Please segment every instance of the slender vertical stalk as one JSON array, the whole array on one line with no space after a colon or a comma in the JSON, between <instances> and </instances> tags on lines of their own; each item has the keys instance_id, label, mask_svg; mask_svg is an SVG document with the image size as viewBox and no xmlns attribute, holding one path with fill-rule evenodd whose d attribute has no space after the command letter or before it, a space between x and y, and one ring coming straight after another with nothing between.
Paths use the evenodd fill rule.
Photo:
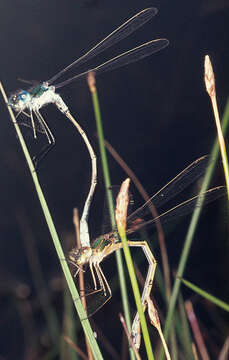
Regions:
<instances>
[{"instance_id":1,"label":"slender vertical stalk","mask_svg":"<svg viewBox=\"0 0 229 360\"><path fill-rule=\"evenodd\" d=\"M122 242L126 263L127 265L133 291L137 308L137 311L140 319L141 327L146 349L147 355L150 360L154 360L149 334L147 326L139 289L137 281L133 263L131 255L126 236L126 222L128 202L129 202L128 195L128 191L130 179L128 177L122 184L120 191L117 198L117 202L115 214L118 231Z\"/></svg>"},{"instance_id":2,"label":"slender vertical stalk","mask_svg":"<svg viewBox=\"0 0 229 360\"><path fill-rule=\"evenodd\" d=\"M167 340L169 332L172 322L176 303L179 292L181 282L180 277L182 279L185 268L194 235L198 222L201 211L200 203L195 209L192 216L187 234L185 240L184 245L180 259L177 272L177 278L176 278L171 297L168 309L168 311L164 328L164 334L165 340ZM210 162L203 181L200 193L201 194L206 191L209 185L215 166L219 153L218 139L216 139L213 146L210 156ZM225 133L228 126L229 120L229 101L228 99L225 109L222 124L223 133ZM164 353L162 348L160 356L160 359L164 359Z\"/></svg>"},{"instance_id":3,"label":"slender vertical stalk","mask_svg":"<svg viewBox=\"0 0 229 360\"><path fill-rule=\"evenodd\" d=\"M228 201L229 199L229 169L228 160L225 143L222 131L219 115L217 103L216 94L215 81L214 74L211 62L209 56L205 56L205 81L206 89L208 93L212 103L212 106L214 114L217 131L220 150L222 159L225 177L228 195Z\"/></svg>"},{"instance_id":4,"label":"slender vertical stalk","mask_svg":"<svg viewBox=\"0 0 229 360\"><path fill-rule=\"evenodd\" d=\"M189 300L185 302L185 307L187 314L192 330L197 347L202 359L205 360L210 360L210 358L200 329L197 318L196 317L192 303Z\"/></svg>"},{"instance_id":5,"label":"slender vertical stalk","mask_svg":"<svg viewBox=\"0 0 229 360\"><path fill-rule=\"evenodd\" d=\"M90 72L88 79L89 88L91 93L93 104L96 122L98 136L99 142L99 146L102 164L105 186L108 205L110 216L111 224L112 228L115 228L116 224L115 222L113 198L111 188L111 184L108 164L105 146L104 142L104 138L101 115L95 80L94 74ZM121 251L117 250L115 253L120 285L123 306L126 323L129 331L131 330L131 323L126 284L122 258ZM131 359L134 359L134 353L130 350Z\"/></svg>"},{"instance_id":6,"label":"slender vertical stalk","mask_svg":"<svg viewBox=\"0 0 229 360\"><path fill-rule=\"evenodd\" d=\"M75 227L75 232L77 248L80 248L82 245L80 239L80 222L77 208L74 208L73 211L73 223ZM81 293L83 294L85 294L84 273L83 271L80 271L78 275L79 277L79 288ZM89 344L86 337L85 338L88 360L93 360L92 352ZM85 310L87 313L87 306L86 299L85 295L83 295L81 298L82 303Z\"/></svg>"}]
</instances>

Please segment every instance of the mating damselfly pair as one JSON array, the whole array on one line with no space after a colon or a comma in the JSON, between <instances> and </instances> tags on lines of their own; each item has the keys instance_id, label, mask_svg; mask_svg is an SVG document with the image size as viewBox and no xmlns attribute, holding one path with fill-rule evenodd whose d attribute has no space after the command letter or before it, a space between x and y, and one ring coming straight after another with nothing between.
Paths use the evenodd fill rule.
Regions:
<instances>
[{"instance_id":1,"label":"mating damselfly pair","mask_svg":"<svg viewBox=\"0 0 229 360\"><path fill-rule=\"evenodd\" d=\"M60 95L54 91L78 79L87 77L89 73L93 72L97 75L101 73L121 67L144 58L166 47L169 43L167 39L160 39L152 40L113 58L100 65L81 73L61 82L56 84L56 81L74 67L82 65L113 45L119 42L134 32L157 14L157 8L148 8L141 11L120 26L85 54L52 77L48 80L43 82L30 82L33 86L27 90L19 90L10 96L8 103L17 113L16 118L19 118L19 114L29 118L33 130L34 138L37 138L37 131L41 130L46 136L48 140L48 144L34 160L36 166L38 160L45 156L50 149L55 144L55 139L47 123L39 110L44 106L50 103L55 104L60 111L70 120L79 132L83 139L87 147L91 159L92 173L91 184L88 196L86 200L80 222L80 239L82 246L90 246L89 234L87 220L91 201L94 193L97 180L96 156L86 134L70 112L68 107L63 100Z\"/></svg>"},{"instance_id":2,"label":"mating damselfly pair","mask_svg":"<svg viewBox=\"0 0 229 360\"><path fill-rule=\"evenodd\" d=\"M37 131L42 131L48 139L48 147L44 149L41 156L44 156L54 143L55 139L47 123L39 110L47 104L52 103L71 121L83 137L91 157L92 167L92 174L91 185L80 222L80 233L81 249L73 248L69 255L69 260L75 269L75 275L84 270L84 265L89 265L94 291L99 294L102 301L98 308L111 298L111 288L101 268L100 264L104 259L122 246L115 231L103 235L90 242L87 220L91 201L95 189L97 176L96 159L93 149L85 133L71 114L68 107L59 94L54 91L78 79L86 77L92 70L96 75L126 65L144 58L162 49L168 45L168 39L159 39L150 41L141 45L95 67L56 84L56 81L74 67L82 65L103 51L131 34L155 15L158 11L152 7L138 13L119 27L84 55L59 72L47 81L41 82L29 82L33 86L27 90L19 90L9 97L9 104L17 113L17 119L21 114L30 119L34 137L37 138ZM208 159L204 157L192 163L149 200L158 208L200 177L206 169ZM145 222L143 217L147 207L147 203L128 217L128 223L127 234L132 234L144 226L154 225L158 219L162 223L178 216L182 216L193 211L199 197L194 197L161 214L157 219L152 219ZM149 267L142 295L142 302L145 310L144 301L151 291L156 264L155 259L146 241L133 241L129 240L128 244L132 247L141 247L149 263ZM218 187L209 190L201 195L205 203L211 202L225 193L224 187ZM137 335L138 313L133 321L132 334L135 344L139 347L136 340Z\"/></svg>"}]
</instances>

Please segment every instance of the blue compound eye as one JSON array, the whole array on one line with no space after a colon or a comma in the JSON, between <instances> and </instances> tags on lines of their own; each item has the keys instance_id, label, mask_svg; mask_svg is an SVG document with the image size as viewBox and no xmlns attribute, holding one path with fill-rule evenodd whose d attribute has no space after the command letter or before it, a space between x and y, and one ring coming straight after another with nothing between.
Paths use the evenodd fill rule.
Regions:
<instances>
[{"instance_id":1,"label":"blue compound eye","mask_svg":"<svg viewBox=\"0 0 229 360\"><path fill-rule=\"evenodd\" d=\"M13 94L9 97L9 102L8 100L9 105L15 109L17 112L19 106L21 110L22 107L25 107L30 98L28 91L22 90L21 90Z\"/></svg>"},{"instance_id":2,"label":"blue compound eye","mask_svg":"<svg viewBox=\"0 0 229 360\"><path fill-rule=\"evenodd\" d=\"M28 94L28 92L26 91L21 91L18 95L18 99L21 100L25 100Z\"/></svg>"}]
</instances>

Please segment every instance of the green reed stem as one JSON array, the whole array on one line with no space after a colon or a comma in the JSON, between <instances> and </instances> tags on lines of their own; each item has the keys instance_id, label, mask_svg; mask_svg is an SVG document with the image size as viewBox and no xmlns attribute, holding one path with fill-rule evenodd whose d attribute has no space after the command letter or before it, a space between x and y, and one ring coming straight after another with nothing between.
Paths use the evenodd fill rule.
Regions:
<instances>
[{"instance_id":1,"label":"green reed stem","mask_svg":"<svg viewBox=\"0 0 229 360\"><path fill-rule=\"evenodd\" d=\"M136 304L137 308L137 311L139 315L143 337L146 349L147 355L150 360L154 360L154 357L151 344L148 330L146 320L141 301L141 297L139 289L132 259L129 246L128 245L125 230L119 227L118 229L121 240L123 245L123 249L127 266L130 278Z\"/></svg>"},{"instance_id":2,"label":"green reed stem","mask_svg":"<svg viewBox=\"0 0 229 360\"><path fill-rule=\"evenodd\" d=\"M91 93L95 116L98 136L99 146L101 158L105 186L111 225L114 230L116 226L114 211L114 206L109 170L106 151L104 142L104 138L102 122L101 114L96 86L95 87L95 78L91 78L94 83L91 85L89 82L89 86ZM117 250L115 253L119 279L122 301L124 311L125 319L127 326L128 330L131 331L131 327L130 312L128 298L126 283L125 275L124 271L122 255L120 250ZM132 360L134 359L134 355L132 350L130 348L130 356Z\"/></svg>"},{"instance_id":3,"label":"green reed stem","mask_svg":"<svg viewBox=\"0 0 229 360\"><path fill-rule=\"evenodd\" d=\"M201 211L202 209L201 204L198 200L198 207L196 207L193 213L185 240L184 246L182 252L176 275L177 275L170 300L164 330L164 334L165 340L167 340L172 321L176 303L181 283L180 277L182 279L184 272L190 250L195 231L197 226ZM218 139L216 137L210 157L209 165L204 178L201 189L200 195L207 190L214 170L219 153ZM228 100L225 109L223 117L222 125L224 135L228 126L229 118L229 98ZM160 359L164 359L164 352L162 348L160 355Z\"/></svg>"}]
</instances>

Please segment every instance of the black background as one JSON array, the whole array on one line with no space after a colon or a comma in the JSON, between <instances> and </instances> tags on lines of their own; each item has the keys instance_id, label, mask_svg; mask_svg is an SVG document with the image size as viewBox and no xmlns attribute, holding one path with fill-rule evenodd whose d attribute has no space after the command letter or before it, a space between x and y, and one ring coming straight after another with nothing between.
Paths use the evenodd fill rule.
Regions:
<instances>
[{"instance_id":1,"label":"black background","mask_svg":"<svg viewBox=\"0 0 229 360\"><path fill-rule=\"evenodd\" d=\"M105 137L126 161L140 179L148 192L153 193L192 161L210 152L216 133L209 99L206 93L203 78L203 61L206 54L210 55L215 72L219 110L222 116L227 99L229 83L229 34L228 30L229 10L227 1L144 1L117 1L113 2L97 1L16 1L9 0L1 2L0 9L1 79L8 94L25 85L17 81L18 77L25 79L46 80L88 50L115 28L142 9L153 6L158 8L159 14L129 38L98 56L92 64L96 65L121 52L147 41L161 37L169 39L170 45L160 52L142 61L100 76L97 80ZM0 157L1 190L0 201L0 255L2 306L2 329L6 334L0 355L13 360L16 351L18 359L24 357L24 344L23 333L19 333L19 322L10 301L15 284L26 283L32 292L31 297L35 297L20 225L25 222L31 227L39 253L47 284L60 273L60 269L30 176L5 106L1 100ZM72 209L76 206L82 210L90 182L90 161L83 142L70 123L55 107L50 105L41 111L55 135L57 145L39 167L39 176L58 231L64 241L66 234L73 234ZM222 299L226 298L228 281L227 272L228 248L226 241L226 213L222 203L218 202L209 206L200 223L200 229L196 235L185 276L194 282ZM101 230L104 191L92 104L86 81L80 80L60 90L61 95L73 114L87 132L98 156L98 188L91 208L90 227L92 237L98 235ZM177 266L187 223L182 231L174 231L168 244L170 262L174 270ZM112 183L120 184L127 176L109 156ZM27 142L32 152L40 148L39 139L35 147L31 132L24 129ZM213 185L222 185L224 181L220 167L214 176ZM98 323L105 322L105 312L101 311L101 315L96 318ZM110 259L110 266L115 274L115 263ZM140 202L140 197L136 194L136 207ZM121 310L120 303L115 309L114 313ZM111 312L111 303L104 311ZM11 343L15 348L8 350ZM159 251L155 255L160 260Z\"/></svg>"}]
</instances>

